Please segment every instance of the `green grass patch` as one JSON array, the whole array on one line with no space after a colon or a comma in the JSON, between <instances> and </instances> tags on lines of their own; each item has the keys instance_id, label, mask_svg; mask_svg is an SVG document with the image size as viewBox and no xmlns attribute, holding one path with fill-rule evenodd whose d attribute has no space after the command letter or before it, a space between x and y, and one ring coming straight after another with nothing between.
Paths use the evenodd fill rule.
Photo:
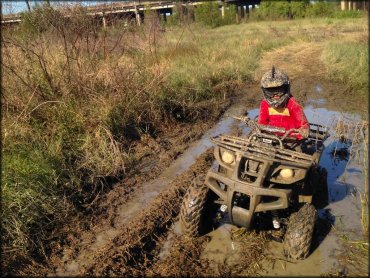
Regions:
<instances>
[{"instance_id":1,"label":"green grass patch","mask_svg":"<svg viewBox=\"0 0 370 278\"><path fill-rule=\"evenodd\" d=\"M359 93L363 96L367 96L368 92L368 87L369 67L368 62L369 57L367 44L361 42L331 41L326 43L322 55L322 59L326 65L329 74L328 77L333 80L343 83L347 88L353 92Z\"/></svg>"}]
</instances>

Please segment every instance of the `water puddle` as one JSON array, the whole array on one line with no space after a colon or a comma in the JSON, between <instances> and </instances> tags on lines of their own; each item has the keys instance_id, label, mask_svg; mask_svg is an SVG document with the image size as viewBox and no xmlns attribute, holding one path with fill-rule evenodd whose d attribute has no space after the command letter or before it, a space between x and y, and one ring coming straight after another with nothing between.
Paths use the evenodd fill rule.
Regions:
<instances>
[{"instance_id":1,"label":"water puddle","mask_svg":"<svg viewBox=\"0 0 370 278\"><path fill-rule=\"evenodd\" d=\"M316 93L321 94L323 93L323 89L321 85L320 84L316 84L314 87Z\"/></svg>"}]
</instances>

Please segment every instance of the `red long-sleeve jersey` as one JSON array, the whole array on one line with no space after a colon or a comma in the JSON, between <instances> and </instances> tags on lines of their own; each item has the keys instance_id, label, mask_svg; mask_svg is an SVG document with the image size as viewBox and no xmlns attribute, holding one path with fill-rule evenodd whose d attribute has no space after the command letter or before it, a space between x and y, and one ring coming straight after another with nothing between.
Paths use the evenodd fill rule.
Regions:
<instances>
[{"instance_id":1,"label":"red long-sleeve jersey","mask_svg":"<svg viewBox=\"0 0 370 278\"><path fill-rule=\"evenodd\" d=\"M292 129L309 128L309 124L302 108L294 98L295 97L290 97L285 107L279 108L270 107L266 100L262 100L260 107L258 123L265 125L269 125L277 127L281 127L287 130ZM300 134L291 134L290 136L297 138L299 140L303 138Z\"/></svg>"}]
</instances>

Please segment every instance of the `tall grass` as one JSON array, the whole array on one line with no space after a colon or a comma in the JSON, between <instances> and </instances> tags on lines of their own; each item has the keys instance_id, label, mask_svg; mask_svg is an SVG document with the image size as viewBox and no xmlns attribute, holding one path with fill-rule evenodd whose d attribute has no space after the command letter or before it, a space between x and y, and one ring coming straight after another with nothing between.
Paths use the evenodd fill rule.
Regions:
<instances>
[{"instance_id":1,"label":"tall grass","mask_svg":"<svg viewBox=\"0 0 370 278\"><path fill-rule=\"evenodd\" d=\"M328 77L333 80L345 84L347 90L358 93L363 97L368 97L368 86L369 68L368 64L369 58L367 40L362 42L350 41L345 41L330 41L326 43L322 55L322 59L328 69Z\"/></svg>"},{"instance_id":2,"label":"tall grass","mask_svg":"<svg viewBox=\"0 0 370 278\"><path fill-rule=\"evenodd\" d=\"M336 124L335 128L336 134L337 139L341 141L349 143L350 147L348 152L349 156L346 167L350 164L351 161L355 161L362 171L364 179L363 189L359 188L359 195L361 207L361 212L360 219L364 235L368 237L369 215L369 178L368 174L369 170L369 150L368 148L369 124L367 121L351 122L346 121L342 119L339 119Z\"/></svg>"},{"instance_id":3,"label":"tall grass","mask_svg":"<svg viewBox=\"0 0 370 278\"><path fill-rule=\"evenodd\" d=\"M361 221L363 229L363 233L368 236L369 228L369 174L368 176L369 170L369 148L368 150L369 142L369 136L368 132L362 134L363 136L363 161L362 168L364 175L364 189L363 193L360 193L361 209Z\"/></svg>"},{"instance_id":4,"label":"tall grass","mask_svg":"<svg viewBox=\"0 0 370 278\"><path fill-rule=\"evenodd\" d=\"M259 8L251 13L251 18L259 20L263 19L264 20L290 19L307 18L317 18L321 17L330 18L356 18L364 16L365 12L361 11L341 11L340 7L338 2L322 1L316 1L313 3L308 0L292 1L272 1L262 0Z\"/></svg>"}]
</instances>

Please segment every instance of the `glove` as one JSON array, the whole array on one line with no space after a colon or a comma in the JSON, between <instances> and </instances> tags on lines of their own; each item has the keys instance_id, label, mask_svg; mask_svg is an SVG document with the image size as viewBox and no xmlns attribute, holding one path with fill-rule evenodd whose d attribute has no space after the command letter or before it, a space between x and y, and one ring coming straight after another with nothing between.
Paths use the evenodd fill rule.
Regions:
<instances>
[{"instance_id":1,"label":"glove","mask_svg":"<svg viewBox=\"0 0 370 278\"><path fill-rule=\"evenodd\" d=\"M302 135L303 139L304 139L308 138L309 134L309 128L299 128L300 134Z\"/></svg>"}]
</instances>

